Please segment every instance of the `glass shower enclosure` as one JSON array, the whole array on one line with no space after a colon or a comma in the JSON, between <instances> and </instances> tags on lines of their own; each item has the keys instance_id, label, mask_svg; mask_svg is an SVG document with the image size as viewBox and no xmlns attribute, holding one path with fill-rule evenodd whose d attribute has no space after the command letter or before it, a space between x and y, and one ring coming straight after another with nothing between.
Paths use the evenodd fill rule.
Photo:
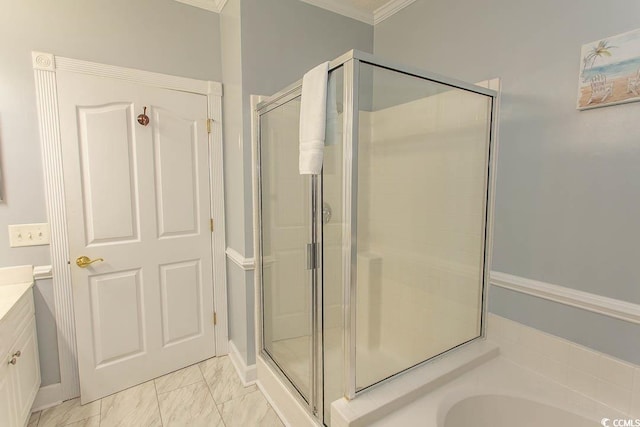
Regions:
<instances>
[{"instance_id":1,"label":"glass shower enclosure","mask_svg":"<svg viewBox=\"0 0 640 427\"><path fill-rule=\"evenodd\" d=\"M293 395L321 422L330 426L330 403L342 397L353 399L366 390L456 348L483 336L484 301L488 277L495 101L495 91L445 77L383 61L364 53L352 51L331 62L328 85L326 139L322 174L316 176L298 175L298 144L301 80L258 105L255 111L256 269L258 308L258 349L262 358L277 371Z\"/></svg>"}]
</instances>

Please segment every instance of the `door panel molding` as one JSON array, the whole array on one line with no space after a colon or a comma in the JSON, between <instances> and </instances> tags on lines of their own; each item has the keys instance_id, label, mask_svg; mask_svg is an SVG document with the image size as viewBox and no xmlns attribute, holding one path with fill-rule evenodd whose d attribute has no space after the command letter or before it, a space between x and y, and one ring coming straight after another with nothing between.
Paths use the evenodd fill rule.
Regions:
<instances>
[{"instance_id":1,"label":"door panel molding","mask_svg":"<svg viewBox=\"0 0 640 427\"><path fill-rule=\"evenodd\" d=\"M170 346L193 338L202 335L204 328L201 315L203 303L202 278L201 265L199 260L190 260L160 265L161 316L163 336L163 346ZM180 308L185 308L188 316L182 317L173 315L175 311L180 312ZM190 290L186 286L190 284ZM184 307L172 307L176 305ZM182 323L177 325L178 321Z\"/></svg>"},{"instance_id":2,"label":"door panel molding","mask_svg":"<svg viewBox=\"0 0 640 427\"><path fill-rule=\"evenodd\" d=\"M199 234L199 213L198 162L197 125L195 121L183 119L170 111L152 106L151 109L156 125L153 132L153 140L156 200L158 215L158 238L168 238ZM160 133L161 128L172 135L182 133L186 134L185 140L189 141L188 147L176 146L172 144L177 138L161 138ZM194 190L189 193L187 189ZM184 170L178 170L181 166ZM182 129L177 128L182 125Z\"/></svg>"},{"instance_id":3,"label":"door panel molding","mask_svg":"<svg viewBox=\"0 0 640 427\"><path fill-rule=\"evenodd\" d=\"M143 282L141 268L132 270L111 272L89 276L89 290L91 309L91 325L94 331L93 340L96 368L100 368L127 358L135 357L146 352L146 344L144 339L145 315L142 300L142 290ZM115 310L111 311L108 304L101 304L102 299L117 299L121 301ZM126 326L128 334L122 334L122 328ZM105 330L114 323L116 327L109 330Z\"/></svg>"},{"instance_id":4,"label":"door panel molding","mask_svg":"<svg viewBox=\"0 0 640 427\"><path fill-rule=\"evenodd\" d=\"M133 241L140 241L139 233L138 196L136 192L138 177L137 168L133 160L136 142L133 131L133 105L129 103L117 103L98 106L79 107L77 111L79 141L82 194L84 198L86 230L86 246L97 246L107 243ZM113 133L107 135L100 135L92 133L91 122L106 122ZM128 161L122 164L108 164L106 153L114 150L120 151ZM109 180L99 179L103 174L95 172L95 168L113 172L109 177ZM116 229L105 229L102 225L117 223ZM117 142L126 142L118 147ZM119 198L122 203L113 203ZM111 221L115 216L119 221ZM95 173L88 173L92 168ZM114 135L120 133L120 138Z\"/></svg>"},{"instance_id":5,"label":"door panel molding","mask_svg":"<svg viewBox=\"0 0 640 427\"><path fill-rule=\"evenodd\" d=\"M51 231L51 260L53 272L53 289L55 305L62 394L61 399L66 400L79 396L79 378L71 276L66 208L64 190L61 137L56 74L58 70L123 80L154 87L207 95L208 114L213 123L208 137L211 192L210 196L212 216L216 225L212 238L214 293L214 306L218 320L215 327L216 355L223 355L228 353L228 333L226 284L224 196L222 142L222 84L218 82L198 80L56 56L50 53L32 52L39 126L42 153L47 215Z\"/></svg>"}]
</instances>

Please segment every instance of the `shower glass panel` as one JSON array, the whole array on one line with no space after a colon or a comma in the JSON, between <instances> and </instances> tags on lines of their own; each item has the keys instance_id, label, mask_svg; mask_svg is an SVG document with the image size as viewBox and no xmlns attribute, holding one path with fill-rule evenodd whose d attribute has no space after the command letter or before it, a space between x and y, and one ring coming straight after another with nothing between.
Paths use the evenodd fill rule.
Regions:
<instances>
[{"instance_id":1,"label":"shower glass panel","mask_svg":"<svg viewBox=\"0 0 640 427\"><path fill-rule=\"evenodd\" d=\"M263 341L264 350L281 370L306 401L310 402L312 395L312 271L307 269L307 245L311 240L312 219L311 202L311 176L300 175L298 169L298 146L300 98L297 97L261 115L260 123L261 198L260 202L262 231Z\"/></svg>"},{"instance_id":2,"label":"shower glass panel","mask_svg":"<svg viewBox=\"0 0 640 427\"><path fill-rule=\"evenodd\" d=\"M492 97L362 62L359 67L358 99L357 184L357 268L355 335L355 388L356 392L453 348L480 336L481 330L485 245L485 228Z\"/></svg>"}]
</instances>

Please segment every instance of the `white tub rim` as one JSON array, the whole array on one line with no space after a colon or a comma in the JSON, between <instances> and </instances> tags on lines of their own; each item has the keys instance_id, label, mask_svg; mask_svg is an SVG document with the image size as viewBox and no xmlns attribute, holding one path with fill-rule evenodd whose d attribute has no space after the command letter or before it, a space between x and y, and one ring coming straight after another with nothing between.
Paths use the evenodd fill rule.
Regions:
<instances>
[{"instance_id":1,"label":"white tub rim","mask_svg":"<svg viewBox=\"0 0 640 427\"><path fill-rule=\"evenodd\" d=\"M550 399L546 399L523 392L502 389L497 387L467 387L456 389L451 391L439 401L436 410L436 425L439 427L444 427L447 415L455 405L471 398L487 396L512 398L524 400L543 405L592 421L599 423L601 420L587 415L578 413L570 408Z\"/></svg>"}]
</instances>

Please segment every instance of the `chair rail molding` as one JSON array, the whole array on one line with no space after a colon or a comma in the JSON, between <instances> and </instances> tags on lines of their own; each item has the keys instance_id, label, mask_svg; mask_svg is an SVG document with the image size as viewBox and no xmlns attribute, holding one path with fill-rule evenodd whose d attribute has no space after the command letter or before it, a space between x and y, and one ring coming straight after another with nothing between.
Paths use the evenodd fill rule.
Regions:
<instances>
[{"instance_id":1,"label":"chair rail molding","mask_svg":"<svg viewBox=\"0 0 640 427\"><path fill-rule=\"evenodd\" d=\"M40 266L34 266L33 272L34 280L40 280L49 279L53 278L53 269L51 265L42 265Z\"/></svg>"},{"instance_id":2,"label":"chair rail molding","mask_svg":"<svg viewBox=\"0 0 640 427\"><path fill-rule=\"evenodd\" d=\"M243 270L247 271L255 269L255 258L247 258L242 255L237 251L227 246L226 251L227 258Z\"/></svg>"},{"instance_id":3,"label":"chair rail molding","mask_svg":"<svg viewBox=\"0 0 640 427\"><path fill-rule=\"evenodd\" d=\"M78 370L74 312L72 293L71 272L69 262L69 248L63 175L62 144L60 132L56 70L123 80L155 87L205 95L208 102L208 114L213 123L209 139L210 154L211 212L219 230L225 230L222 137L222 85L218 82L200 80L145 71L56 56L52 54L33 51L32 56L35 82L39 129L42 151L47 215L51 230L51 266L35 267L36 279L52 277L60 364L60 398L64 401L78 396L80 391ZM215 330L216 354L223 355L228 353L228 330L225 251L226 245L225 232L212 233L213 264L214 268L214 302L218 320ZM224 5L224 0L214 0L217 4Z\"/></svg>"},{"instance_id":4,"label":"chair rail molding","mask_svg":"<svg viewBox=\"0 0 640 427\"><path fill-rule=\"evenodd\" d=\"M566 305L589 311L632 323L640 324L640 304L632 303L595 294L547 283L496 271L492 271L490 281L491 285L530 295Z\"/></svg>"}]
</instances>

